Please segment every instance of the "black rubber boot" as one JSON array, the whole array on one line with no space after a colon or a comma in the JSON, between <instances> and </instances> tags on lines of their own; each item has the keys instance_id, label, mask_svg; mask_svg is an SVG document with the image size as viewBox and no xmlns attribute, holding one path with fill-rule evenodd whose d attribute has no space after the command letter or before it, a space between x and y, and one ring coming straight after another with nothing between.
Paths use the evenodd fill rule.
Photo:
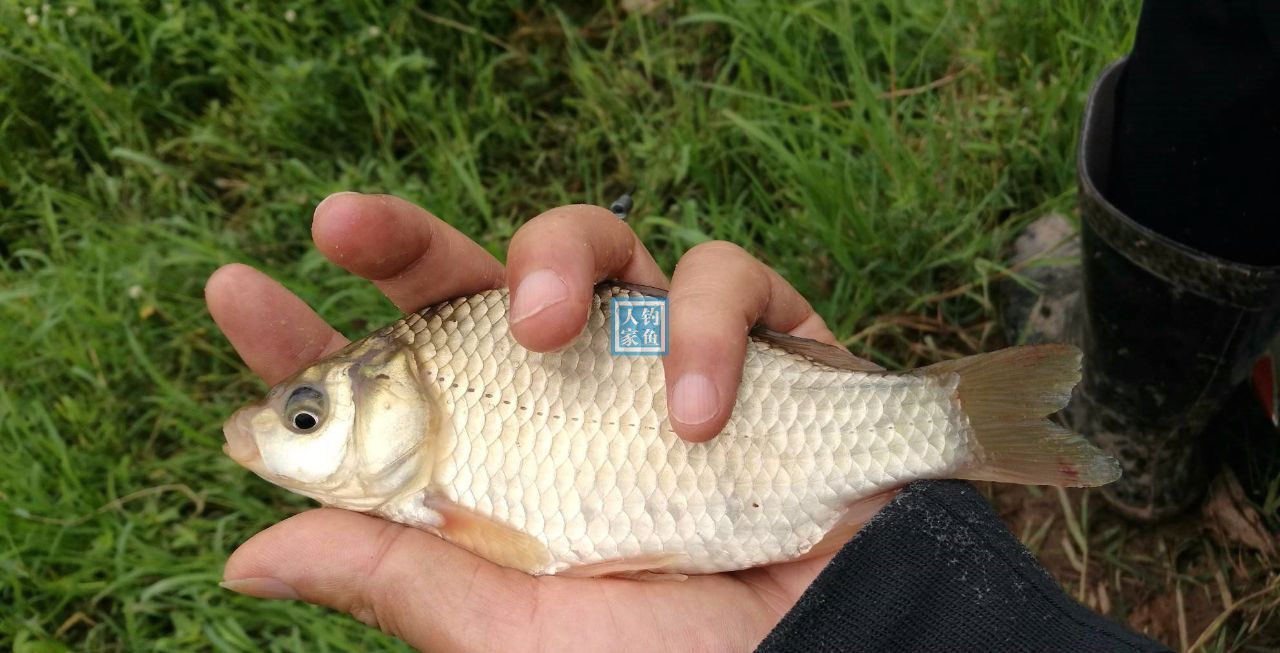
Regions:
<instances>
[{"instance_id":1,"label":"black rubber boot","mask_svg":"<svg viewBox=\"0 0 1280 653\"><path fill-rule=\"evenodd\" d=\"M1276 505L1274 499L1280 477L1280 429L1277 425L1276 405L1272 402L1269 412L1261 396L1262 387L1248 380L1234 389L1217 415L1207 428L1207 433L1224 435L1221 451L1217 452L1223 464L1232 471L1245 495L1256 507L1273 533L1280 534L1280 506ZM1262 372L1264 368L1255 368L1255 373ZM1266 369L1268 373L1274 374L1274 369Z\"/></svg>"},{"instance_id":2,"label":"black rubber boot","mask_svg":"<svg viewBox=\"0 0 1280 653\"><path fill-rule=\"evenodd\" d=\"M1243 265L1212 256L1180 244L1135 222L1107 201L1115 92L1124 64L1124 59L1104 71L1090 93L1078 151L1083 284L1082 340L1085 353L1084 376L1068 411L1070 424L1119 459L1125 474L1120 480L1101 489L1112 505L1136 519L1157 520L1177 513L1192 504L1207 487L1210 456L1225 447L1219 433L1206 432L1206 427L1280 329L1280 268Z\"/></svg>"}]
</instances>

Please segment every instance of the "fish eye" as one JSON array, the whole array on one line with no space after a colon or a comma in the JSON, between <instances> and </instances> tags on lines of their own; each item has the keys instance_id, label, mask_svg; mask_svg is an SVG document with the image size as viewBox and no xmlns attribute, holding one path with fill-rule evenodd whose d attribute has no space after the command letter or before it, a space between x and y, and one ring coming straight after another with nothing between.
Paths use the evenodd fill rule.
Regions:
<instances>
[{"instance_id":1,"label":"fish eye","mask_svg":"<svg viewBox=\"0 0 1280 653\"><path fill-rule=\"evenodd\" d=\"M320 424L325 414L326 401L323 392L314 387L305 385L296 388L292 391L285 402L283 414L287 426L292 430L299 433L308 433L315 430Z\"/></svg>"},{"instance_id":2,"label":"fish eye","mask_svg":"<svg viewBox=\"0 0 1280 653\"><path fill-rule=\"evenodd\" d=\"M307 432L315 428L318 424L318 420L315 415L304 410L293 415L292 422L295 428L300 431Z\"/></svg>"}]
</instances>

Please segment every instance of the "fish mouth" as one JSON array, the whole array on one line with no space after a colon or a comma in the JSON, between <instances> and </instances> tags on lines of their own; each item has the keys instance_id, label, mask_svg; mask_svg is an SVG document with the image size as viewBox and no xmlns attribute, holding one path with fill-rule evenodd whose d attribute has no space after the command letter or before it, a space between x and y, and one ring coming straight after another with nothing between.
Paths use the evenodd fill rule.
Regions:
<instances>
[{"instance_id":1,"label":"fish mouth","mask_svg":"<svg viewBox=\"0 0 1280 653\"><path fill-rule=\"evenodd\" d=\"M241 465L252 468L254 463L260 460L260 452L248 426L250 418L249 407L238 409L223 425L223 431L226 442L223 446L224 453Z\"/></svg>"}]
</instances>

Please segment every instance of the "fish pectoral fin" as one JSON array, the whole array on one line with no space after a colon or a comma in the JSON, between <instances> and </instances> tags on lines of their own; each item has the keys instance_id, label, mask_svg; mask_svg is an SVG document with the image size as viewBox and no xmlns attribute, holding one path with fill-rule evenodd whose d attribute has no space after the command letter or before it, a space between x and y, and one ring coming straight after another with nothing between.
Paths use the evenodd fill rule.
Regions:
<instances>
[{"instance_id":1,"label":"fish pectoral fin","mask_svg":"<svg viewBox=\"0 0 1280 653\"><path fill-rule=\"evenodd\" d=\"M897 495L897 488L859 499L850 504L833 527L807 552L796 560L807 560L835 553L855 535L861 528L868 521Z\"/></svg>"},{"instance_id":2,"label":"fish pectoral fin","mask_svg":"<svg viewBox=\"0 0 1280 653\"><path fill-rule=\"evenodd\" d=\"M655 554L623 559L618 559L573 566L556 573L557 576L570 577L612 577L636 580L669 580L682 581L687 579L687 575L664 570L689 561L688 555L683 554Z\"/></svg>"},{"instance_id":3,"label":"fish pectoral fin","mask_svg":"<svg viewBox=\"0 0 1280 653\"><path fill-rule=\"evenodd\" d=\"M443 523L433 529L445 540L499 565L532 574L541 573L553 559L546 546L532 536L488 516L483 515L445 499L428 495L424 500L425 506L442 516Z\"/></svg>"}]
</instances>

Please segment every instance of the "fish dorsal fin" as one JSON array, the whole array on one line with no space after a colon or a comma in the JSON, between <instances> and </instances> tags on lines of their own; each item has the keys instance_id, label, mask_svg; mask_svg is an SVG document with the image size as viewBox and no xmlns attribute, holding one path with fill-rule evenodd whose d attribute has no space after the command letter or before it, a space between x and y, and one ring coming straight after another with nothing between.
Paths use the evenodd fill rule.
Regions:
<instances>
[{"instance_id":1,"label":"fish dorsal fin","mask_svg":"<svg viewBox=\"0 0 1280 653\"><path fill-rule=\"evenodd\" d=\"M614 280L606 280L596 285L597 290L613 288L619 288L643 295L654 297L666 298L669 295L667 290L639 284Z\"/></svg>"},{"instance_id":2,"label":"fish dorsal fin","mask_svg":"<svg viewBox=\"0 0 1280 653\"><path fill-rule=\"evenodd\" d=\"M881 372L886 370L872 362L857 357L843 348L813 340L782 333L758 325L751 330L751 336L757 340L764 342L817 363L837 369L864 372ZM622 288L642 295L665 298L668 294L667 290L632 283L611 280L600 283L596 288Z\"/></svg>"},{"instance_id":3,"label":"fish dorsal fin","mask_svg":"<svg viewBox=\"0 0 1280 653\"><path fill-rule=\"evenodd\" d=\"M757 326L750 331L753 338L820 364L837 369L861 372L882 372L886 370L872 362L857 357L844 348L813 340L790 335Z\"/></svg>"},{"instance_id":4,"label":"fish dorsal fin","mask_svg":"<svg viewBox=\"0 0 1280 653\"><path fill-rule=\"evenodd\" d=\"M551 556L546 546L529 534L517 530L492 518L478 513L441 497L429 495L423 500L425 506L442 517L444 523L434 529L446 540L496 564L532 574L545 573L544 569L551 561Z\"/></svg>"}]
</instances>

